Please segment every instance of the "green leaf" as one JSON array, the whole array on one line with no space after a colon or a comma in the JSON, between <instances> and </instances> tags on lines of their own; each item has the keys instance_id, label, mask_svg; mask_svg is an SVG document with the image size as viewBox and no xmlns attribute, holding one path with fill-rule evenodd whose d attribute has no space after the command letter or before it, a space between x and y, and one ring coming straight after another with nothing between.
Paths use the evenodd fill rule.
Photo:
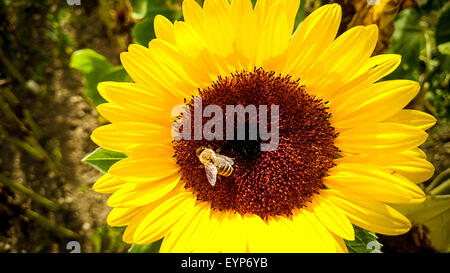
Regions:
<instances>
[{"instance_id":1,"label":"green leaf","mask_svg":"<svg viewBox=\"0 0 450 273\"><path fill-rule=\"evenodd\" d=\"M418 23L420 20L420 15L414 8L409 8L400 12L395 22L395 30L392 37L392 40L387 53L393 53L402 55L402 62L399 68L389 76L390 79L403 78L407 78L413 80L417 80L418 76L418 71L420 68L420 58L419 60L420 53L425 46L426 42L425 37L425 31Z\"/></svg>"},{"instance_id":2,"label":"green leaf","mask_svg":"<svg viewBox=\"0 0 450 273\"><path fill-rule=\"evenodd\" d=\"M115 163L122 159L126 158L126 155L122 153L109 150L101 148L98 148L93 152L85 157L82 161L87 163L89 164L100 171L106 173L111 166Z\"/></svg>"},{"instance_id":3,"label":"green leaf","mask_svg":"<svg viewBox=\"0 0 450 273\"><path fill-rule=\"evenodd\" d=\"M127 82L132 82L132 80L124 68L125 67L119 66L115 66L109 69L110 70L105 71L105 73L101 78L100 82L105 81Z\"/></svg>"},{"instance_id":4,"label":"green leaf","mask_svg":"<svg viewBox=\"0 0 450 273\"><path fill-rule=\"evenodd\" d=\"M86 85L85 96L96 106L107 101L98 93L97 86L99 82L104 81L132 81L122 66L114 66L103 56L90 49L83 49L74 52L71 56L70 65L73 68L79 70L86 80Z\"/></svg>"},{"instance_id":5,"label":"green leaf","mask_svg":"<svg viewBox=\"0 0 450 273\"><path fill-rule=\"evenodd\" d=\"M122 238L125 227L112 227L102 226L97 229L92 237L92 241L94 248L94 253L111 253L124 252L130 246L123 242Z\"/></svg>"},{"instance_id":6,"label":"green leaf","mask_svg":"<svg viewBox=\"0 0 450 273\"><path fill-rule=\"evenodd\" d=\"M148 13L154 11L167 9L166 0L131 0L132 10L132 18L138 20L142 19L147 16Z\"/></svg>"},{"instance_id":7,"label":"green leaf","mask_svg":"<svg viewBox=\"0 0 450 273\"><path fill-rule=\"evenodd\" d=\"M174 21L177 17L175 12L167 9L152 11L146 15L145 19L135 24L132 30L132 34L135 42L139 44L144 46L148 46L148 44L151 40L155 38L154 25L154 18L158 15L162 15L168 18L169 20Z\"/></svg>"},{"instance_id":8,"label":"green leaf","mask_svg":"<svg viewBox=\"0 0 450 273\"><path fill-rule=\"evenodd\" d=\"M131 0L132 9L132 13L131 14L132 18L138 20L142 19L146 15L148 7L148 0Z\"/></svg>"},{"instance_id":9,"label":"green leaf","mask_svg":"<svg viewBox=\"0 0 450 273\"><path fill-rule=\"evenodd\" d=\"M296 17L294 25L294 32L295 32L301 22L306 18L306 14L305 13L304 8L306 1L301 1L300 4Z\"/></svg>"},{"instance_id":10,"label":"green leaf","mask_svg":"<svg viewBox=\"0 0 450 273\"><path fill-rule=\"evenodd\" d=\"M132 1L133 9L133 14L132 16L136 19L142 19L137 23L136 23L132 30L132 34L135 42L140 44L146 47L150 41L155 38L154 27L154 18L158 15L162 15L164 16L173 22L175 20L180 19L182 15L180 11L172 10L168 5L167 0L136 0Z\"/></svg>"},{"instance_id":11,"label":"green leaf","mask_svg":"<svg viewBox=\"0 0 450 273\"><path fill-rule=\"evenodd\" d=\"M128 251L130 253L159 253L159 251L162 241L162 239L149 244L143 245L133 244Z\"/></svg>"},{"instance_id":12,"label":"green leaf","mask_svg":"<svg viewBox=\"0 0 450 273\"><path fill-rule=\"evenodd\" d=\"M132 30L132 34L134 38L134 41L139 44L145 46L147 46L150 41L155 38L154 25L154 16L150 18L148 18L137 23L135 25Z\"/></svg>"},{"instance_id":13,"label":"green leaf","mask_svg":"<svg viewBox=\"0 0 450 273\"><path fill-rule=\"evenodd\" d=\"M448 252L450 249L450 235L448 231L450 230L450 195L440 195L436 196L428 196L426 200L422 203L413 205L391 205L396 209L406 216L414 225L425 225L428 229L430 233L425 234L431 242L431 245L436 249L442 252Z\"/></svg>"},{"instance_id":14,"label":"green leaf","mask_svg":"<svg viewBox=\"0 0 450 273\"><path fill-rule=\"evenodd\" d=\"M96 89L97 84L100 80L104 72L110 70L112 66L107 59L103 56L90 49L83 49L74 52L71 56L70 67L78 69L85 78L87 82L86 91L86 96L91 99L94 104L97 105L106 102L98 93Z\"/></svg>"},{"instance_id":15,"label":"green leaf","mask_svg":"<svg viewBox=\"0 0 450 273\"><path fill-rule=\"evenodd\" d=\"M381 253L380 248L381 250L381 244L377 241L377 237L375 233L366 230L357 226L353 226L355 233L355 241L345 241L348 249L349 253Z\"/></svg>"}]
</instances>

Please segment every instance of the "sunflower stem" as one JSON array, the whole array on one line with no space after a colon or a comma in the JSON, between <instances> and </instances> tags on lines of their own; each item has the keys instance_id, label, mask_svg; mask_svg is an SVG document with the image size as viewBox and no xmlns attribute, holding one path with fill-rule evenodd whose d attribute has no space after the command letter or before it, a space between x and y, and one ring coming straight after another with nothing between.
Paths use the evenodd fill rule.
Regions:
<instances>
[{"instance_id":1,"label":"sunflower stem","mask_svg":"<svg viewBox=\"0 0 450 273\"><path fill-rule=\"evenodd\" d=\"M430 193L433 195L437 195L449 193L450 189L450 178L440 184L432 190L431 191Z\"/></svg>"},{"instance_id":2,"label":"sunflower stem","mask_svg":"<svg viewBox=\"0 0 450 273\"><path fill-rule=\"evenodd\" d=\"M52 201L39 194L28 188L0 174L0 182L9 187L15 191L25 195L26 196L35 202L45 207L50 210L55 212L59 210L59 205Z\"/></svg>"},{"instance_id":3,"label":"sunflower stem","mask_svg":"<svg viewBox=\"0 0 450 273\"><path fill-rule=\"evenodd\" d=\"M78 238L79 236L78 234L73 231L66 228L58 225L49 219L32 210L28 209L26 212L26 216L30 219L34 221L44 228L62 237L67 238Z\"/></svg>"},{"instance_id":4,"label":"sunflower stem","mask_svg":"<svg viewBox=\"0 0 450 273\"><path fill-rule=\"evenodd\" d=\"M48 169L54 173L55 175L59 175L59 170L57 166L48 154L42 147L36 139L32 136L25 137L25 141L10 135L0 124L0 138L2 138L23 150L36 159L45 161Z\"/></svg>"},{"instance_id":5,"label":"sunflower stem","mask_svg":"<svg viewBox=\"0 0 450 273\"><path fill-rule=\"evenodd\" d=\"M3 111L4 117L4 118L10 121L15 124L20 131L25 134L28 134L28 130L21 120L20 120L7 102L4 98L3 93L3 89L2 92L0 96L0 109L2 113Z\"/></svg>"},{"instance_id":6,"label":"sunflower stem","mask_svg":"<svg viewBox=\"0 0 450 273\"><path fill-rule=\"evenodd\" d=\"M19 99L8 89L3 89L0 95L0 109L4 114L5 118L15 125L15 129L19 131L24 136L22 140L16 137L11 136L0 124L0 136L27 152L37 159L45 160L49 170L58 175L59 171L57 166L45 150L40 144L37 138L42 135L41 131L38 126L34 121L28 111L22 111L25 119L31 130L26 127L24 123L16 114L11 107L10 104L18 108Z\"/></svg>"},{"instance_id":7,"label":"sunflower stem","mask_svg":"<svg viewBox=\"0 0 450 273\"><path fill-rule=\"evenodd\" d=\"M3 129L0 124L0 139L4 139L9 142L26 152L34 158L40 160L44 160L45 156L38 150L29 143L21 140L16 137L12 136L9 135L6 130Z\"/></svg>"},{"instance_id":8,"label":"sunflower stem","mask_svg":"<svg viewBox=\"0 0 450 273\"><path fill-rule=\"evenodd\" d=\"M444 180L449 178L450 176L450 168L448 168L437 175L430 184L426 187L426 191L431 193L437 185L438 185Z\"/></svg>"},{"instance_id":9,"label":"sunflower stem","mask_svg":"<svg viewBox=\"0 0 450 273\"><path fill-rule=\"evenodd\" d=\"M24 86L26 85L26 81L24 76L20 73L9 59L2 49L0 47L0 60L5 66L10 73L15 78Z\"/></svg>"},{"instance_id":10,"label":"sunflower stem","mask_svg":"<svg viewBox=\"0 0 450 273\"><path fill-rule=\"evenodd\" d=\"M21 112L22 112L24 118L23 119L23 123L29 127L29 128L37 139L41 139L42 137L42 131L32 117L31 113L26 109L24 109L20 106L20 102L16 95L12 92L10 88L5 88L2 90L2 94L7 103L14 109L22 109Z\"/></svg>"}]
</instances>

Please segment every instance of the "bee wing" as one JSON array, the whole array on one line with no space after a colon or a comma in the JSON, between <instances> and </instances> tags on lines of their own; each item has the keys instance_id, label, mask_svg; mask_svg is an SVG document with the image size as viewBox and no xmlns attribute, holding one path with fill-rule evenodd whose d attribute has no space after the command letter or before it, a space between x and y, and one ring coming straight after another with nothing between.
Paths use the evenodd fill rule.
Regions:
<instances>
[{"instance_id":1,"label":"bee wing","mask_svg":"<svg viewBox=\"0 0 450 273\"><path fill-rule=\"evenodd\" d=\"M218 157L227 162L228 164L233 165L234 163L234 161L230 158L226 156L222 155L215 155Z\"/></svg>"},{"instance_id":2,"label":"bee wing","mask_svg":"<svg viewBox=\"0 0 450 273\"><path fill-rule=\"evenodd\" d=\"M208 163L204 165L205 167L206 175L209 183L213 186L216 184L217 175L218 171L217 167L212 163Z\"/></svg>"}]
</instances>

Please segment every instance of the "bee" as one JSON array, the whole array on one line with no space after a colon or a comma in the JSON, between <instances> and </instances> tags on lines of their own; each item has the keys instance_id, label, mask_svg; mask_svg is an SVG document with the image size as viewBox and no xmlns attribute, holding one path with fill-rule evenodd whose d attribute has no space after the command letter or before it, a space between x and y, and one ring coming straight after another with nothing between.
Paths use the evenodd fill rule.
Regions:
<instances>
[{"instance_id":1,"label":"bee","mask_svg":"<svg viewBox=\"0 0 450 273\"><path fill-rule=\"evenodd\" d=\"M217 174L227 177L231 175L234 170L232 166L235 163L232 159L226 156L218 154L211 149L201 146L196 150L196 154L202 164L204 165L208 182L213 186L216 184Z\"/></svg>"}]
</instances>

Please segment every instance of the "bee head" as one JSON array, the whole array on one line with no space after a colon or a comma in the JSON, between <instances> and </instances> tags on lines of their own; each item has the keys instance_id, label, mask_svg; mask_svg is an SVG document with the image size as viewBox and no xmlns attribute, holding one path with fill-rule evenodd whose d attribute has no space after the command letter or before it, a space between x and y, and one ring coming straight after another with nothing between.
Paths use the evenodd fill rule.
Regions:
<instances>
[{"instance_id":1,"label":"bee head","mask_svg":"<svg viewBox=\"0 0 450 273\"><path fill-rule=\"evenodd\" d=\"M207 148L203 146L199 147L196 151L196 154L198 158L202 152Z\"/></svg>"}]
</instances>

